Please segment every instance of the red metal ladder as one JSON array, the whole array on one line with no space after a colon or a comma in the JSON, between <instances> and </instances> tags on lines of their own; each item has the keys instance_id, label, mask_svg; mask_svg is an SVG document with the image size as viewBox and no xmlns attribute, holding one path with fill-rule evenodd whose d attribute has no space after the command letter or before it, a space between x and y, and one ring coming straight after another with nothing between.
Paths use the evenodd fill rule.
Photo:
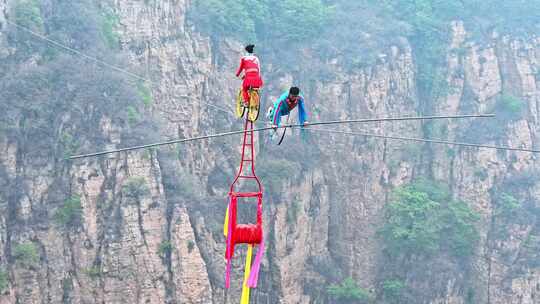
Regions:
<instances>
[{"instance_id":1,"label":"red metal ladder","mask_svg":"<svg viewBox=\"0 0 540 304\"><path fill-rule=\"evenodd\" d=\"M226 257L227 261L226 288L230 286L230 278L231 263L234 253L235 244L248 244L252 246L261 244L263 238L262 215L262 202L263 188L258 178L255 173L255 159L253 122L246 119L244 126L243 139L240 164L239 169L230 187L229 196L229 200L226 217L227 217L225 229L227 237L227 242ZM257 218L255 224L236 224L238 198L255 198L257 201ZM252 181L256 182L256 191L244 192L236 189L241 180Z\"/></svg>"},{"instance_id":2,"label":"red metal ladder","mask_svg":"<svg viewBox=\"0 0 540 304\"><path fill-rule=\"evenodd\" d=\"M234 189L236 184L242 179L253 179L256 181L259 191L257 192L262 193L262 186L258 178L255 173L255 162L254 141L253 122L246 119L244 126L243 141L241 156L240 166L235 178L230 188L230 193L235 193ZM250 169L252 169L245 173L244 172L246 162L251 164ZM246 148L249 150L246 153ZM246 175L246 173L250 174L252 175Z\"/></svg>"}]
</instances>

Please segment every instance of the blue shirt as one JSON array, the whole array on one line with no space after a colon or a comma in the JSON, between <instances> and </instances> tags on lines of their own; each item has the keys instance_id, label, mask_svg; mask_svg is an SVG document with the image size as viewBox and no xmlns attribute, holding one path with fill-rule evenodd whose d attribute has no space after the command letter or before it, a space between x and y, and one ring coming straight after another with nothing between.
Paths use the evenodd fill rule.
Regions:
<instances>
[{"instance_id":1,"label":"blue shirt","mask_svg":"<svg viewBox=\"0 0 540 304\"><path fill-rule=\"evenodd\" d=\"M279 126L280 122L281 116L290 114L291 109L289 109L289 105L286 101L289 95L288 91L284 92L274 103L273 111L273 115L271 118L273 124ZM299 99L297 105L298 106L299 120L300 124L304 124L307 119L307 114L305 108L303 95L299 94Z\"/></svg>"}]
</instances>

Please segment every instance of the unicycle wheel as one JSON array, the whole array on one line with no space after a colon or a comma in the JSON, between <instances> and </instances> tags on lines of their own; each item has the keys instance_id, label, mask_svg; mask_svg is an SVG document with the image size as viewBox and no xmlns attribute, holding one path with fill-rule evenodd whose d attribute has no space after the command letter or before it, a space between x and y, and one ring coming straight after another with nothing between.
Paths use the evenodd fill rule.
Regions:
<instances>
[{"instance_id":1,"label":"unicycle wheel","mask_svg":"<svg viewBox=\"0 0 540 304\"><path fill-rule=\"evenodd\" d=\"M273 136L273 140L277 145L281 145L285 137L287 129L289 129L286 127L282 127L284 128L277 128ZM288 114L287 117L285 121L285 124L289 125L289 120L290 116Z\"/></svg>"},{"instance_id":2,"label":"unicycle wheel","mask_svg":"<svg viewBox=\"0 0 540 304\"><path fill-rule=\"evenodd\" d=\"M258 90L250 90L250 103L248 113L248 120L252 122L254 122L258 119L260 112L260 98Z\"/></svg>"},{"instance_id":3,"label":"unicycle wheel","mask_svg":"<svg viewBox=\"0 0 540 304\"><path fill-rule=\"evenodd\" d=\"M244 116L246 108L244 105L243 98L242 90L239 90L238 94L237 95L236 101L235 114L237 118L241 118Z\"/></svg>"}]
</instances>

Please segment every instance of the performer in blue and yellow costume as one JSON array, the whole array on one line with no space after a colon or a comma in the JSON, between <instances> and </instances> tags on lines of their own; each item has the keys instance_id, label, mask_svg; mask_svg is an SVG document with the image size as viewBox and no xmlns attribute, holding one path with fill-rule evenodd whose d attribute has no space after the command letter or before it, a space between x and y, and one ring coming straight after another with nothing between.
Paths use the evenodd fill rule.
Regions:
<instances>
[{"instance_id":1,"label":"performer in blue and yellow costume","mask_svg":"<svg viewBox=\"0 0 540 304\"><path fill-rule=\"evenodd\" d=\"M307 113L305 107L304 98L302 94L300 94L300 89L297 87L291 87L288 92L284 92L274 103L273 106L268 109L266 116L272 123L273 128L280 126L281 116L289 115L294 108L298 106L299 122L300 124L307 125Z\"/></svg>"}]
</instances>

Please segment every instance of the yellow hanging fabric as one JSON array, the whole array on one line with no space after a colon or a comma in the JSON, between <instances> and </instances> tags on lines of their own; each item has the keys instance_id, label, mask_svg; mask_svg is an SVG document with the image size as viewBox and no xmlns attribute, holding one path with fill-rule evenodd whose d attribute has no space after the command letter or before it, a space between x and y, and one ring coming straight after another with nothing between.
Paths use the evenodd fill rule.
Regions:
<instances>
[{"instance_id":1,"label":"yellow hanging fabric","mask_svg":"<svg viewBox=\"0 0 540 304\"><path fill-rule=\"evenodd\" d=\"M225 213L224 227L223 225L224 236L227 237L228 233L228 229L229 213L229 208L227 205L226 215Z\"/></svg>"},{"instance_id":2,"label":"yellow hanging fabric","mask_svg":"<svg viewBox=\"0 0 540 304\"><path fill-rule=\"evenodd\" d=\"M250 294L250 289L247 285L248 280L250 275L253 246L252 244L249 244L248 247L246 259L245 270L243 284L241 300L241 304L249 304Z\"/></svg>"}]
</instances>

